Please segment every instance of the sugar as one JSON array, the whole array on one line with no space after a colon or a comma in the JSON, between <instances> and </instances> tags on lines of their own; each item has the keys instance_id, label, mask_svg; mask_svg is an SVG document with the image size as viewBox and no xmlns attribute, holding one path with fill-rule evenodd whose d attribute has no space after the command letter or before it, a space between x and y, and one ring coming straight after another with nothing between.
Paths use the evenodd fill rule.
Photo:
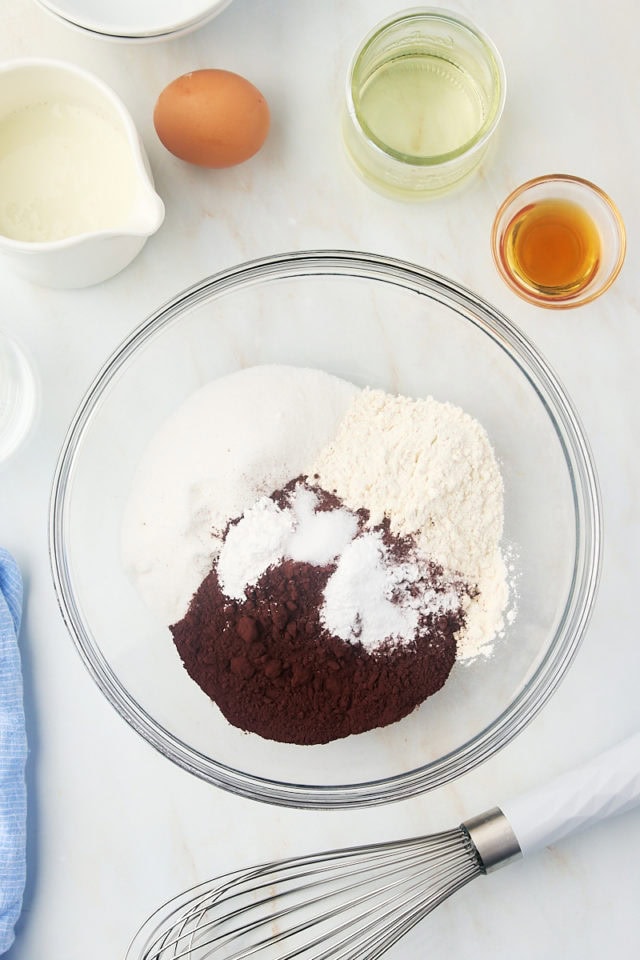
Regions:
<instances>
[{"instance_id":1,"label":"sugar","mask_svg":"<svg viewBox=\"0 0 640 960\"><path fill-rule=\"evenodd\" d=\"M324 445L332 439L357 386L319 370L278 365L254 366L220 377L195 391L159 428L142 456L125 508L122 529L122 556L124 568L150 610L164 624L174 623L186 613L190 600L217 557L227 525L255 502L305 472Z\"/></svg>"}]
</instances>

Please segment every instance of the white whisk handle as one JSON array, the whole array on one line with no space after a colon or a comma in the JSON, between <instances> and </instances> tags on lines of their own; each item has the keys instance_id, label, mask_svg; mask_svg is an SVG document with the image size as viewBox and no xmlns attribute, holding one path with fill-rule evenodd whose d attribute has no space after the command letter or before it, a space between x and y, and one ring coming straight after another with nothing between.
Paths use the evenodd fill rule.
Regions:
<instances>
[{"instance_id":1,"label":"white whisk handle","mask_svg":"<svg viewBox=\"0 0 640 960\"><path fill-rule=\"evenodd\" d=\"M589 827L611 816L628 811L640 804L640 732L584 765L560 776L550 782L500 806L514 833L524 855L557 842L579 830Z\"/></svg>"}]
</instances>

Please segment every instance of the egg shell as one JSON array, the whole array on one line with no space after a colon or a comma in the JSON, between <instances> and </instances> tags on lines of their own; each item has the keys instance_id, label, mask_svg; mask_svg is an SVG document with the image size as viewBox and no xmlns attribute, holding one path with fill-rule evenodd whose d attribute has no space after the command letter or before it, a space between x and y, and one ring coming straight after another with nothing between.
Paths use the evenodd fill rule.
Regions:
<instances>
[{"instance_id":1,"label":"egg shell","mask_svg":"<svg viewBox=\"0 0 640 960\"><path fill-rule=\"evenodd\" d=\"M266 139L270 123L270 114L266 100L254 85L238 74L220 69L202 69L179 76L164 88L155 105L153 120L158 137L166 148L177 157L192 164L213 168L224 168L244 162L257 153Z\"/></svg>"}]
</instances>

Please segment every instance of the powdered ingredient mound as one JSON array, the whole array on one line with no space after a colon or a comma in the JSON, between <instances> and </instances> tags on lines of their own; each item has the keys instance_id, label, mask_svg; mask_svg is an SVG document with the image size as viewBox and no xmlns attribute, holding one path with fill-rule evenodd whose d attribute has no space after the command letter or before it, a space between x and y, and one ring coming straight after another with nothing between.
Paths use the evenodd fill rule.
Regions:
<instances>
[{"instance_id":1,"label":"powdered ingredient mound","mask_svg":"<svg viewBox=\"0 0 640 960\"><path fill-rule=\"evenodd\" d=\"M457 656L455 635L463 623L462 598L468 590L462 582L445 577L442 569L427 561L415 565L415 539L393 535L386 519L373 532L380 540L386 562L398 575L391 586L389 602L399 607L408 605L418 613L409 638L384 637L372 648L359 641L357 635L347 640L335 635L323 623L327 586L341 562L311 563L284 557L268 565L258 578L233 597L222 587L218 562L196 592L186 616L170 628L187 672L216 703L231 724L274 741L315 745L397 722L444 685ZM276 511L309 506L310 497L316 521L345 515L340 499L316 487L313 491L301 476L273 493L268 501ZM356 527L351 545L372 536L367 510L351 515ZM231 521L225 538L241 528L244 516ZM271 512L260 510L260 518L266 517L267 529L272 529ZM312 516L306 516L305 530L312 531Z\"/></svg>"},{"instance_id":2,"label":"powdered ingredient mound","mask_svg":"<svg viewBox=\"0 0 640 960\"><path fill-rule=\"evenodd\" d=\"M424 623L413 641L372 651L330 635L318 621L323 591L333 567L286 561L269 569L242 602L227 599L220 588L215 570L210 573L198 590L184 619L170 628L187 672L217 704L231 724L271 740L300 744L319 744L397 722L443 686L455 661L455 633L461 626L461 610L434 617Z\"/></svg>"},{"instance_id":3,"label":"powdered ingredient mound","mask_svg":"<svg viewBox=\"0 0 640 960\"><path fill-rule=\"evenodd\" d=\"M317 370L270 365L234 372L197 391L161 430L146 453L129 500L123 530L124 563L142 595L170 628L185 668L234 725L271 739L316 744L397 721L442 686L454 663L490 654L494 640L502 635L509 590L502 549L503 487L499 468L484 427L460 408L430 398L410 398L356 386ZM305 483L292 502L292 476Z\"/></svg>"}]
</instances>

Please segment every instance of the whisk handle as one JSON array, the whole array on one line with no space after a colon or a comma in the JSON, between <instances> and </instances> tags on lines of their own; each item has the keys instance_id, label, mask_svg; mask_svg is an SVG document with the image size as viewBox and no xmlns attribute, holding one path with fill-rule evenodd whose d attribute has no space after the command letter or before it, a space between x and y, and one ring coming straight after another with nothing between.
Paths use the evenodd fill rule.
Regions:
<instances>
[{"instance_id":1,"label":"whisk handle","mask_svg":"<svg viewBox=\"0 0 640 960\"><path fill-rule=\"evenodd\" d=\"M556 842L611 816L625 812L640 804L640 736L639 732L585 764L554 779L548 783L500 806L518 841L521 851L525 855Z\"/></svg>"}]
</instances>

